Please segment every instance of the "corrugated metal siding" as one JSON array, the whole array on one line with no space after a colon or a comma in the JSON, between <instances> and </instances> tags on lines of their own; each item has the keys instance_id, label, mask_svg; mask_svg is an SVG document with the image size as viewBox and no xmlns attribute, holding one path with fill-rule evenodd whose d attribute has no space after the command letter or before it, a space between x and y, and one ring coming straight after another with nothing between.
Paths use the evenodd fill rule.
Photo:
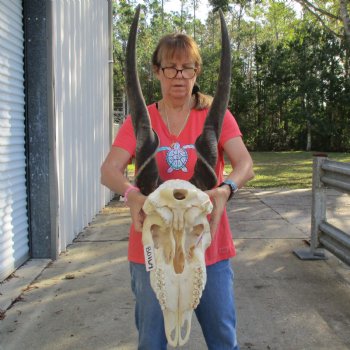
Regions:
<instances>
[{"instance_id":1,"label":"corrugated metal siding","mask_svg":"<svg viewBox=\"0 0 350 350\"><path fill-rule=\"evenodd\" d=\"M109 123L108 30L108 2L104 0L86 0L82 1L56 0L53 4L54 48L53 57L55 93L55 106L57 138L57 152L59 192L59 250L63 251L66 247L106 204L111 199L111 193L100 185L100 167L110 147L109 133L110 129Z\"/></svg>"},{"instance_id":2,"label":"corrugated metal siding","mask_svg":"<svg viewBox=\"0 0 350 350\"><path fill-rule=\"evenodd\" d=\"M0 280L6 277L29 257L28 232L28 225L26 204L25 159L24 137L25 133L24 114L24 76L23 53L24 44L22 24L22 0L0 0Z\"/></svg>"}]
</instances>

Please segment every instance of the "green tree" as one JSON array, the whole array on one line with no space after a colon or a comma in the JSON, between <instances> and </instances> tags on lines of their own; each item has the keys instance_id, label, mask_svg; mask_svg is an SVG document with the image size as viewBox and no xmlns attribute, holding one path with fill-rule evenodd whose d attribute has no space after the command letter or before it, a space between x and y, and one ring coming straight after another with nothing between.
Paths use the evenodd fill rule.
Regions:
<instances>
[{"instance_id":1,"label":"green tree","mask_svg":"<svg viewBox=\"0 0 350 350\"><path fill-rule=\"evenodd\" d=\"M341 34L340 21L330 18L321 20L308 10L299 18L289 3L273 0L214 0L209 2L214 10L223 9L231 38L232 54L232 86L229 107L236 117L249 148L255 150L317 149L327 151L350 150L350 87L347 43L341 35L335 35L336 29ZM210 13L205 23L201 23L196 17L196 8L199 0L183 1L182 11L164 13L164 3L156 0L146 0L143 4L142 16L140 21L138 47L138 67L141 84L147 104L161 98L158 83L153 74L150 62L151 55L161 35L176 31L181 31L196 37L203 59L203 73L197 78L203 93L215 94L220 58L220 25L217 13ZM115 92L124 93L125 49L129 28L134 12L135 3L122 0L115 4L114 70L115 74ZM342 3L329 2L326 9L325 2L318 1L327 11L339 15Z\"/></svg>"}]
</instances>

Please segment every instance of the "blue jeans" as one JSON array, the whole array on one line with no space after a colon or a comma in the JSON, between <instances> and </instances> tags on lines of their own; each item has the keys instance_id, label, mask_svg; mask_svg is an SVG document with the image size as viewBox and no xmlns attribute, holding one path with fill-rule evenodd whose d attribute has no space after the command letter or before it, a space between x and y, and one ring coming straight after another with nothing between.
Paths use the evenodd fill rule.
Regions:
<instances>
[{"instance_id":1,"label":"blue jeans","mask_svg":"<svg viewBox=\"0 0 350 350\"><path fill-rule=\"evenodd\" d=\"M236 334L236 319L234 298L233 279L234 275L231 266L230 260L224 260L212 265L207 266L207 282L201 298L200 303L195 311L198 320L200 324L209 350L239 350ZM130 263L131 281L132 290L136 298L135 318L139 336L139 350L165 350L167 347L167 342L165 334L163 316L160 306L150 283L149 273L147 273L143 264Z\"/></svg>"}]
</instances>

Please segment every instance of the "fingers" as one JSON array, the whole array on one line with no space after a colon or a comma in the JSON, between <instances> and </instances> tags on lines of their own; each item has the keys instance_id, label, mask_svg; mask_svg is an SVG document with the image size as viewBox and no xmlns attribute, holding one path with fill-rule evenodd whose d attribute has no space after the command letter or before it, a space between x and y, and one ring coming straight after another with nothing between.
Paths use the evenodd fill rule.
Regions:
<instances>
[{"instance_id":1,"label":"fingers","mask_svg":"<svg viewBox=\"0 0 350 350\"><path fill-rule=\"evenodd\" d=\"M131 214L132 220L132 221L134 225L135 230L139 232L142 232L142 229L144 218L141 214L140 212L135 212Z\"/></svg>"},{"instance_id":2,"label":"fingers","mask_svg":"<svg viewBox=\"0 0 350 350\"><path fill-rule=\"evenodd\" d=\"M136 231L141 232L142 232L142 228L145 217L145 214L142 209L146 196L143 195L137 192L131 192L129 196L127 205L129 205L132 222Z\"/></svg>"},{"instance_id":3,"label":"fingers","mask_svg":"<svg viewBox=\"0 0 350 350\"><path fill-rule=\"evenodd\" d=\"M206 194L211 198L212 198L214 193L215 193L215 189L213 189L205 191Z\"/></svg>"},{"instance_id":4,"label":"fingers","mask_svg":"<svg viewBox=\"0 0 350 350\"><path fill-rule=\"evenodd\" d=\"M212 238L213 239L215 235L217 230L218 230L222 215L224 211L227 201L227 195L225 191L221 188L217 188L210 190L206 191L206 192L209 196L213 204L213 208L212 212L210 216L210 230Z\"/></svg>"},{"instance_id":5,"label":"fingers","mask_svg":"<svg viewBox=\"0 0 350 350\"><path fill-rule=\"evenodd\" d=\"M141 207L135 206L137 207L131 207L130 210L132 221L132 222L134 225L135 230L139 232L142 232L143 224L144 221L146 216L144 212Z\"/></svg>"},{"instance_id":6,"label":"fingers","mask_svg":"<svg viewBox=\"0 0 350 350\"><path fill-rule=\"evenodd\" d=\"M214 239L216 231L217 231L219 224L221 216L220 214L220 217L217 213L217 210L214 209L211 215L211 218L209 223L210 227L211 238Z\"/></svg>"}]
</instances>

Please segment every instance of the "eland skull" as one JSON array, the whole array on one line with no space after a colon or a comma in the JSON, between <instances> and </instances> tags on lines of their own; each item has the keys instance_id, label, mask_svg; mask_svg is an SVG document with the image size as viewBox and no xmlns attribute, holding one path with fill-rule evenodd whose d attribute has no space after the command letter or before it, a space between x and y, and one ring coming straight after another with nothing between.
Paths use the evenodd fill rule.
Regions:
<instances>
[{"instance_id":1,"label":"eland skull","mask_svg":"<svg viewBox=\"0 0 350 350\"><path fill-rule=\"evenodd\" d=\"M146 216L143 226L142 239L145 250L146 262L151 275L151 285L158 299L164 315L165 330L169 344L173 346L184 345L190 337L191 321L193 311L197 306L205 286L206 280L205 251L211 241L210 230L207 215L212 211L212 204L208 195L187 181L181 180L168 180L158 187L146 200L143 207Z\"/></svg>"}]
</instances>

